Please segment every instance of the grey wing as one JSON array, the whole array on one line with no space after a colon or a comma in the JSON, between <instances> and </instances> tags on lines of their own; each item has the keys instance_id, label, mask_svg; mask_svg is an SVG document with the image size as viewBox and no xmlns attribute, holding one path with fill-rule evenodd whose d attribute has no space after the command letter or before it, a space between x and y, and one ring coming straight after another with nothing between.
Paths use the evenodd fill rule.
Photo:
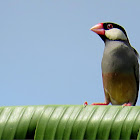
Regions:
<instances>
[{"instance_id":1,"label":"grey wing","mask_svg":"<svg viewBox=\"0 0 140 140\"><path fill-rule=\"evenodd\" d=\"M139 71L139 64L138 60L139 56L138 52L133 48L134 51L136 56L137 56L137 60L135 64L135 71L134 69L136 81L137 87L137 92L136 95L137 93L135 101L133 105L135 105L137 101L139 89L139 76L140 78Z\"/></svg>"},{"instance_id":2,"label":"grey wing","mask_svg":"<svg viewBox=\"0 0 140 140\"><path fill-rule=\"evenodd\" d=\"M136 49L131 46L134 52L138 59L139 58L140 58L139 54L136 50Z\"/></svg>"}]
</instances>

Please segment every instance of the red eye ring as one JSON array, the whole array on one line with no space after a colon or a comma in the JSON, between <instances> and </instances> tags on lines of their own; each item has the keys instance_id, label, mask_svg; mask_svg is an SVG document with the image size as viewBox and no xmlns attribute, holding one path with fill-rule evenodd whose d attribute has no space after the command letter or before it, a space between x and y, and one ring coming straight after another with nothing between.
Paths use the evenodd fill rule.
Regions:
<instances>
[{"instance_id":1,"label":"red eye ring","mask_svg":"<svg viewBox=\"0 0 140 140\"><path fill-rule=\"evenodd\" d=\"M113 25L112 24L108 24L107 27L107 29L112 29L113 27Z\"/></svg>"}]
</instances>

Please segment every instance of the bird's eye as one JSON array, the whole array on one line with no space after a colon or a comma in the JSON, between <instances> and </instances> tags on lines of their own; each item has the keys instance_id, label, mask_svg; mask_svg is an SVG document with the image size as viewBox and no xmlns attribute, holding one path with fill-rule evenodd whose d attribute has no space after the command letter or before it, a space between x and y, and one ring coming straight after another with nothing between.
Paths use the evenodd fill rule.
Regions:
<instances>
[{"instance_id":1,"label":"bird's eye","mask_svg":"<svg viewBox=\"0 0 140 140\"><path fill-rule=\"evenodd\" d=\"M108 24L107 27L107 29L112 29L113 27L113 25L112 24Z\"/></svg>"}]
</instances>

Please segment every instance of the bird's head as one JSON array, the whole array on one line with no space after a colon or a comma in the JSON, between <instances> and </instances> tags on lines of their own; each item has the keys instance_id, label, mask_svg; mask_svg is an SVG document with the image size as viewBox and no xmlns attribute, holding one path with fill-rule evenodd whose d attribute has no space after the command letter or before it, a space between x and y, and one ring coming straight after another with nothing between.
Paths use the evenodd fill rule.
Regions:
<instances>
[{"instance_id":1,"label":"bird's head","mask_svg":"<svg viewBox=\"0 0 140 140\"><path fill-rule=\"evenodd\" d=\"M104 23L100 23L92 27L90 30L96 33L105 41L107 40L105 39L114 40L119 40L124 41L128 40L126 32L124 29L124 28L117 24L110 22L106 22Z\"/></svg>"}]
</instances>

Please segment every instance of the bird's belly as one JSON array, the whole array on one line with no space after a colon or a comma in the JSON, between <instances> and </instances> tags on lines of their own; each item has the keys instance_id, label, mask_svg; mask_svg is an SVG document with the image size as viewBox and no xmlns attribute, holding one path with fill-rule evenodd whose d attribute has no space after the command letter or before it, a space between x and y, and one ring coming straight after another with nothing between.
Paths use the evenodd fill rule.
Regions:
<instances>
[{"instance_id":1,"label":"bird's belly","mask_svg":"<svg viewBox=\"0 0 140 140\"><path fill-rule=\"evenodd\" d=\"M108 94L110 99L111 103L114 104L120 105L126 103L132 103L132 105L135 101L137 93L137 89L136 82L134 74L128 73L127 74L123 73L105 73L101 75L103 76L103 82L105 94Z\"/></svg>"}]
</instances>

